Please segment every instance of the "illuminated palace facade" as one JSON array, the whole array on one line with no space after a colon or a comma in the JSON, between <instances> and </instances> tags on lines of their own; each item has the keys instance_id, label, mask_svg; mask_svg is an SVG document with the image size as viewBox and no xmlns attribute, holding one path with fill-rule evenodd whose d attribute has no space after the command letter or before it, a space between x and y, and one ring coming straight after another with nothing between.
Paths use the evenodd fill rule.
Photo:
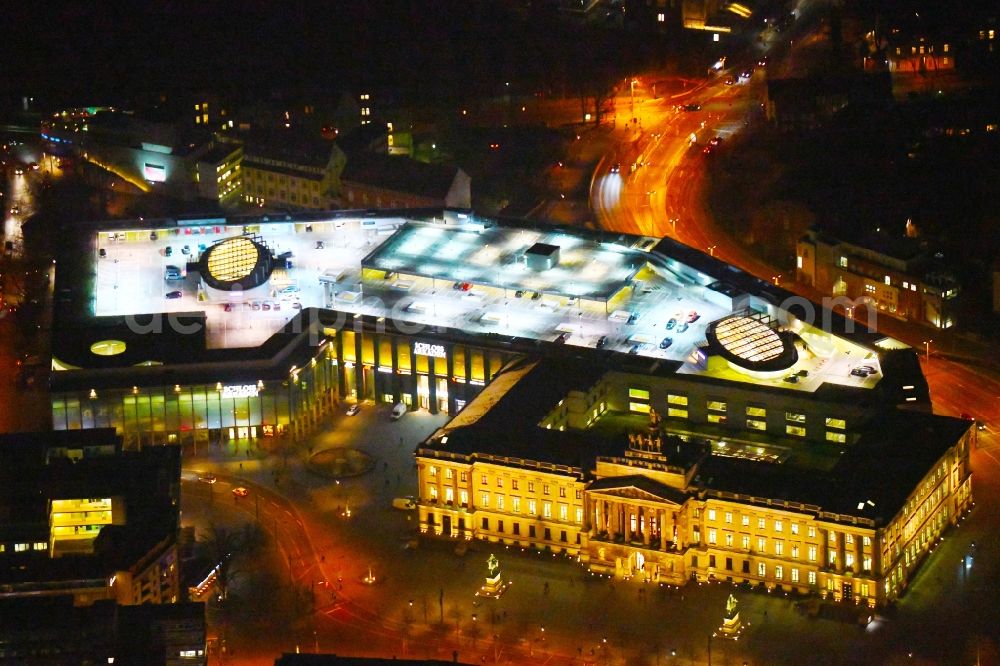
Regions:
<instances>
[{"instance_id":1,"label":"illuminated palace facade","mask_svg":"<svg viewBox=\"0 0 1000 666\"><path fill-rule=\"evenodd\" d=\"M420 527L425 534L486 541L572 555L592 572L677 585L693 580L747 583L873 606L897 599L944 530L961 518L972 502L968 457L975 431L966 421L875 404L861 406L844 395L807 399L665 373L631 358L605 359L581 357L571 360L526 358L510 364L477 399L417 450ZM821 433L817 439L792 435L763 436L751 421L760 419L770 432L801 422ZM829 430L845 433L845 444L825 440ZM729 418L722 429L707 418L721 413ZM593 370L580 373L582 362Z\"/></svg>"}]
</instances>

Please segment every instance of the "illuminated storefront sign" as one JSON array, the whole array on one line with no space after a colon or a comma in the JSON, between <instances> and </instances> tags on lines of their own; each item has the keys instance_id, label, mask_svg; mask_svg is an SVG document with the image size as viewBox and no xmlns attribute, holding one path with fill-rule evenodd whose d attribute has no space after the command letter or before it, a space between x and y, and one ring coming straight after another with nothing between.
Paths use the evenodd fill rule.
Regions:
<instances>
[{"instance_id":1,"label":"illuminated storefront sign","mask_svg":"<svg viewBox=\"0 0 1000 666\"><path fill-rule=\"evenodd\" d=\"M419 355L429 356L437 358L446 358L446 348L442 345L437 345L420 342L414 342L414 354Z\"/></svg>"},{"instance_id":2,"label":"illuminated storefront sign","mask_svg":"<svg viewBox=\"0 0 1000 666\"><path fill-rule=\"evenodd\" d=\"M221 394L221 398L236 398L257 397L259 393L258 385L252 384L247 385L227 385L222 387Z\"/></svg>"}]
</instances>

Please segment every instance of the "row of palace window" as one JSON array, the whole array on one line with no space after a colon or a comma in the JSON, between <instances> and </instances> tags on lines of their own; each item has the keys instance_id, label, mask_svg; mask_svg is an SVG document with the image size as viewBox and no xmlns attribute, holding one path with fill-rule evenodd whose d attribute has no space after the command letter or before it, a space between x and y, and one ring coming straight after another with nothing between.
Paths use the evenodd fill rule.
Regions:
<instances>
[{"instance_id":1,"label":"row of palace window","mask_svg":"<svg viewBox=\"0 0 1000 666\"><path fill-rule=\"evenodd\" d=\"M667 417L688 419L689 415L688 408L689 400L686 395L676 394L667 394ZM764 431L767 426L766 422L767 408L759 405L749 405L745 407L746 427L753 430ZM708 423L719 424L727 424L727 402L720 399L708 399L705 404L708 411L706 418ZM826 440L840 443L846 442L846 421L840 418L826 417ZM629 388L630 411L641 413L649 413L649 389ZM806 420L806 414L785 411L786 434L799 437L806 437L806 430L803 424Z\"/></svg>"},{"instance_id":2,"label":"row of palace window","mask_svg":"<svg viewBox=\"0 0 1000 666\"><path fill-rule=\"evenodd\" d=\"M781 557L785 556L785 542L781 540L773 540L773 555ZM763 537L757 537L756 544L756 553L767 554L767 539ZM807 561L816 562L818 550L816 545L807 545ZM707 544L712 545L717 545L717 529L711 528L707 532ZM790 544L790 559L800 559L800 546L796 544ZM734 547L734 535L730 532L724 532L724 545L729 548ZM828 551L827 566L837 566L837 551ZM871 571L872 559L868 554L862 557L862 570ZM750 551L751 537L747 535L741 535L741 549ZM852 569L855 564L855 554L848 552L845 556L845 566ZM695 528L693 537L695 542L700 542L700 531Z\"/></svg>"},{"instance_id":3,"label":"row of palace window","mask_svg":"<svg viewBox=\"0 0 1000 666\"><path fill-rule=\"evenodd\" d=\"M493 497L494 503L494 508L499 511L506 511L506 495L497 494ZM569 505L562 503L558 503L558 516L561 521L569 521ZM552 502L543 500L541 515L545 518L553 518ZM527 499L527 515L539 515L537 510L538 506L537 499ZM521 513L521 498L512 496L510 509L511 513ZM490 493L482 492L478 508L486 509L490 508ZM465 490L459 490L459 504L463 507L469 507L469 493ZM454 489L447 486L444 490L444 503L454 503ZM429 496L432 502L436 502L439 498L438 488L432 483L429 487ZM575 508L575 522L583 523L583 510L580 506Z\"/></svg>"},{"instance_id":4,"label":"row of palace window","mask_svg":"<svg viewBox=\"0 0 1000 666\"><path fill-rule=\"evenodd\" d=\"M521 525L517 522L513 522L511 535L517 536L521 536ZM552 533L550 527L543 527L543 539L547 541L552 541ZM505 530L504 520L498 519L496 522L496 532L503 534ZM536 525L528 525L528 538L536 538ZM490 530L490 518L484 517L481 522L482 530ZM568 543L568 534L566 530L560 530L560 535L559 542ZM577 533L575 539L577 545L581 544L581 538L579 533Z\"/></svg>"},{"instance_id":5,"label":"row of palace window","mask_svg":"<svg viewBox=\"0 0 1000 666\"><path fill-rule=\"evenodd\" d=\"M455 476L455 470L447 466L444 470L444 478L447 480L454 480ZM468 473L465 471L459 471L459 483L468 483ZM559 498L567 498L567 490L566 486L559 485L558 489ZM512 490L520 490L519 479L510 479L510 486ZM495 484L497 488L504 488L504 477L498 475L495 480ZM439 473L438 467L432 465L429 469L430 476L434 478L438 477ZM527 481L527 492L531 493L535 493L536 485L534 481ZM489 485L489 475L484 473L480 475L481 485ZM542 490L542 494L546 496L550 495L550 484L541 484ZM582 489L575 489L575 497L578 501L582 499Z\"/></svg>"},{"instance_id":6,"label":"row of palace window","mask_svg":"<svg viewBox=\"0 0 1000 666\"><path fill-rule=\"evenodd\" d=\"M785 521L781 519L773 519L773 532L780 533L784 532ZM716 509L708 508L706 515L708 521L715 522L718 518L718 513ZM724 524L734 524L734 513L726 510L723 514ZM750 514L740 514L741 526L748 528L751 524ZM792 535L798 535L800 528L799 523L789 521L789 530ZM757 517L757 529L763 530L767 529L767 519L763 517ZM807 537L816 538L816 527L811 525L807 527ZM852 546L854 542L854 534L845 533L845 543ZM827 535L830 542L836 542L836 531L830 530ZM871 540L869 536L862 536L864 547L871 546ZM694 508L694 519L701 519L701 508Z\"/></svg>"}]
</instances>

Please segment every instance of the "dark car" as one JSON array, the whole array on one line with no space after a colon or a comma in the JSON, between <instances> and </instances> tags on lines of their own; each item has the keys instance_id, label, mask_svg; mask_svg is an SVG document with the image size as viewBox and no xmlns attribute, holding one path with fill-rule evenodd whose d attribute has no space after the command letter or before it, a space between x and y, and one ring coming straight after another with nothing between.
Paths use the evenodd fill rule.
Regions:
<instances>
[{"instance_id":1,"label":"dark car","mask_svg":"<svg viewBox=\"0 0 1000 666\"><path fill-rule=\"evenodd\" d=\"M524 291L522 290L517 290L515 293L515 297L518 298L522 298L524 295Z\"/></svg>"},{"instance_id":2,"label":"dark car","mask_svg":"<svg viewBox=\"0 0 1000 666\"><path fill-rule=\"evenodd\" d=\"M736 82L732 76L728 76L725 80L725 84L728 85L732 85Z\"/></svg>"},{"instance_id":3,"label":"dark car","mask_svg":"<svg viewBox=\"0 0 1000 666\"><path fill-rule=\"evenodd\" d=\"M149 235L149 240L151 241L155 241L158 239L158 235L156 231L151 231Z\"/></svg>"},{"instance_id":4,"label":"dark car","mask_svg":"<svg viewBox=\"0 0 1000 666\"><path fill-rule=\"evenodd\" d=\"M164 255L168 257L172 256L173 250L171 246L166 246L164 251Z\"/></svg>"},{"instance_id":5,"label":"dark car","mask_svg":"<svg viewBox=\"0 0 1000 666\"><path fill-rule=\"evenodd\" d=\"M191 249L189 245L184 245L181 250L182 254L185 255L190 255L191 253Z\"/></svg>"},{"instance_id":6,"label":"dark car","mask_svg":"<svg viewBox=\"0 0 1000 666\"><path fill-rule=\"evenodd\" d=\"M800 378L796 375L791 375L784 378L784 381L788 383L798 383L799 379Z\"/></svg>"},{"instance_id":7,"label":"dark car","mask_svg":"<svg viewBox=\"0 0 1000 666\"><path fill-rule=\"evenodd\" d=\"M683 109L688 112L693 112L701 110L701 104L688 104L683 107Z\"/></svg>"},{"instance_id":8,"label":"dark car","mask_svg":"<svg viewBox=\"0 0 1000 666\"><path fill-rule=\"evenodd\" d=\"M626 323L626 324L631 325L635 324L639 317L639 313L631 313Z\"/></svg>"},{"instance_id":9,"label":"dark car","mask_svg":"<svg viewBox=\"0 0 1000 666\"><path fill-rule=\"evenodd\" d=\"M665 326L666 331L667 330L672 330L676 326L678 322L676 318L670 318L667 322Z\"/></svg>"},{"instance_id":10,"label":"dark car","mask_svg":"<svg viewBox=\"0 0 1000 666\"><path fill-rule=\"evenodd\" d=\"M542 296L540 292L536 292L532 295L531 300L534 301L540 300Z\"/></svg>"},{"instance_id":11,"label":"dark car","mask_svg":"<svg viewBox=\"0 0 1000 666\"><path fill-rule=\"evenodd\" d=\"M668 349L672 345L673 341L671 337L665 337L659 344L659 349Z\"/></svg>"},{"instance_id":12,"label":"dark car","mask_svg":"<svg viewBox=\"0 0 1000 666\"><path fill-rule=\"evenodd\" d=\"M613 174L618 174L620 171L620 163L616 163L611 167L610 172Z\"/></svg>"},{"instance_id":13,"label":"dark car","mask_svg":"<svg viewBox=\"0 0 1000 666\"><path fill-rule=\"evenodd\" d=\"M640 346L639 344L635 344L629 349L628 353L631 355L637 355L639 351Z\"/></svg>"},{"instance_id":14,"label":"dark car","mask_svg":"<svg viewBox=\"0 0 1000 666\"><path fill-rule=\"evenodd\" d=\"M608 340L608 335L602 335L597 341L594 348L600 349L604 348L607 344Z\"/></svg>"},{"instance_id":15,"label":"dark car","mask_svg":"<svg viewBox=\"0 0 1000 666\"><path fill-rule=\"evenodd\" d=\"M181 291L177 290L171 291L166 293L165 297L172 300L175 299L180 299L183 295Z\"/></svg>"},{"instance_id":16,"label":"dark car","mask_svg":"<svg viewBox=\"0 0 1000 666\"><path fill-rule=\"evenodd\" d=\"M106 258L107 256L107 250L104 248L100 248L99 251L99 257L102 258Z\"/></svg>"},{"instance_id":17,"label":"dark car","mask_svg":"<svg viewBox=\"0 0 1000 666\"><path fill-rule=\"evenodd\" d=\"M718 136L715 136L717 137L713 137L709 142L709 145L716 146L720 144L723 140L723 138Z\"/></svg>"},{"instance_id":18,"label":"dark car","mask_svg":"<svg viewBox=\"0 0 1000 666\"><path fill-rule=\"evenodd\" d=\"M553 341L557 344L564 344L568 338L570 334L566 332L563 332Z\"/></svg>"}]
</instances>

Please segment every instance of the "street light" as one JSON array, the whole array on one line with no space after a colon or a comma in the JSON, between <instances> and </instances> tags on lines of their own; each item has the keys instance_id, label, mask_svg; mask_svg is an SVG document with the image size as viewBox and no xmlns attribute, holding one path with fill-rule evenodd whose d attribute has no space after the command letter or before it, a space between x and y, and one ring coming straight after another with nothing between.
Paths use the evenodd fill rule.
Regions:
<instances>
[{"instance_id":1,"label":"street light","mask_svg":"<svg viewBox=\"0 0 1000 666\"><path fill-rule=\"evenodd\" d=\"M633 120L635 119L634 102L634 89L635 85L638 81L637 77L630 80L630 116Z\"/></svg>"},{"instance_id":2,"label":"street light","mask_svg":"<svg viewBox=\"0 0 1000 666\"><path fill-rule=\"evenodd\" d=\"M708 249L710 256L714 257L714 252L717 247L717 245L712 245L708 247Z\"/></svg>"},{"instance_id":3,"label":"street light","mask_svg":"<svg viewBox=\"0 0 1000 666\"><path fill-rule=\"evenodd\" d=\"M933 343L933 339L929 340L922 341L925 346L926 358L929 362L930 354L930 345Z\"/></svg>"}]
</instances>

